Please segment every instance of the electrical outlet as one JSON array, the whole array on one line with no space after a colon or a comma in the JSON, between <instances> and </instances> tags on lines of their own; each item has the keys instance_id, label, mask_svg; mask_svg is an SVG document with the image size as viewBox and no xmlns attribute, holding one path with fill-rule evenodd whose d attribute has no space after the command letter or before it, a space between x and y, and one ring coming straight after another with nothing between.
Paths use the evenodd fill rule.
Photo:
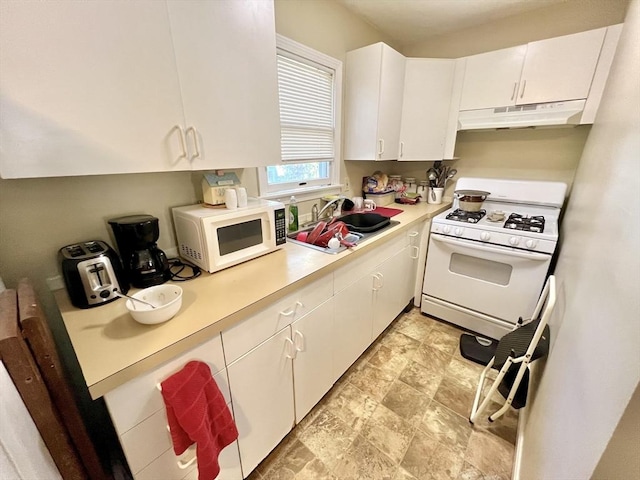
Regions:
<instances>
[{"instance_id":1,"label":"electrical outlet","mask_svg":"<svg viewBox=\"0 0 640 480\"><path fill-rule=\"evenodd\" d=\"M349 178L345 178L343 185L343 192L345 193L350 191L350 183Z\"/></svg>"}]
</instances>

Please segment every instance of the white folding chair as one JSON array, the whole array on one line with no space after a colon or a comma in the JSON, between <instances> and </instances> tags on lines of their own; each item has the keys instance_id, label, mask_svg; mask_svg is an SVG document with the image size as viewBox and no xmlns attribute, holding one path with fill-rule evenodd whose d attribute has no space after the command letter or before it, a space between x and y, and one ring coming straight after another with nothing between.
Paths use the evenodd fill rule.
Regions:
<instances>
[{"instance_id":1,"label":"white folding chair","mask_svg":"<svg viewBox=\"0 0 640 480\"><path fill-rule=\"evenodd\" d=\"M499 390L506 400L501 408L487 418L491 423L500 417L514 404L514 408L519 408L526 403L526 391L528 382L528 367L530 363L548 353L550 334L548 324L549 319L556 302L555 276L551 275L547 280L530 320L526 321L520 319L515 328L500 339L493 357L481 373L469 420L474 425L489 405L495 392ZM487 374L492 368L500 371L483 400L481 400ZM516 407L513 400L523 392L525 399ZM524 378L523 389L518 391Z\"/></svg>"}]
</instances>

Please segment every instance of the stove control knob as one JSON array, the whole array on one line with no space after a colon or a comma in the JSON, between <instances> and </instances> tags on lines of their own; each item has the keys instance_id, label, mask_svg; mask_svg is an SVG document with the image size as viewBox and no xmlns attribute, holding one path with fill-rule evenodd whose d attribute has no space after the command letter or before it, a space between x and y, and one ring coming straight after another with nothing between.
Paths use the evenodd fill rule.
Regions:
<instances>
[{"instance_id":1,"label":"stove control knob","mask_svg":"<svg viewBox=\"0 0 640 480\"><path fill-rule=\"evenodd\" d=\"M491 236L490 233L486 232L482 232L480 235L480 239L483 241L487 241L489 240Z\"/></svg>"},{"instance_id":2,"label":"stove control knob","mask_svg":"<svg viewBox=\"0 0 640 480\"><path fill-rule=\"evenodd\" d=\"M520 240L520 238L514 236L509 238L509 244L513 246L517 246L519 244Z\"/></svg>"},{"instance_id":3,"label":"stove control knob","mask_svg":"<svg viewBox=\"0 0 640 480\"><path fill-rule=\"evenodd\" d=\"M530 239L526 241L525 244L528 249L532 249L536 247L538 241Z\"/></svg>"},{"instance_id":4,"label":"stove control knob","mask_svg":"<svg viewBox=\"0 0 640 480\"><path fill-rule=\"evenodd\" d=\"M448 234L450 233L451 227L447 225L446 224L443 228L443 233Z\"/></svg>"},{"instance_id":5,"label":"stove control knob","mask_svg":"<svg viewBox=\"0 0 640 480\"><path fill-rule=\"evenodd\" d=\"M454 232L456 236L461 237L464 231L464 229L463 228L457 227Z\"/></svg>"}]
</instances>

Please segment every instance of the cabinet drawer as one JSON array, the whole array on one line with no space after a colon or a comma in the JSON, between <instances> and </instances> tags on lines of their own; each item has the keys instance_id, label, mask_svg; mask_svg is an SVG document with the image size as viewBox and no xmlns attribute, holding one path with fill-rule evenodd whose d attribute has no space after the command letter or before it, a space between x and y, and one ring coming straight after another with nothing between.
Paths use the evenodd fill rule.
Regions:
<instances>
[{"instance_id":1,"label":"cabinet drawer","mask_svg":"<svg viewBox=\"0 0 640 480\"><path fill-rule=\"evenodd\" d=\"M409 243L409 235L414 229L409 230L411 231L404 232L358 259L338 269L334 273L334 291L338 293L364 276L372 272L380 264L400 250L404 249Z\"/></svg>"},{"instance_id":2,"label":"cabinet drawer","mask_svg":"<svg viewBox=\"0 0 640 480\"><path fill-rule=\"evenodd\" d=\"M163 403L161 408L137 425L120 435L120 441L129 466L133 473L137 473L168 449L172 449L172 443L169 431L167 427L168 423ZM218 385L226 381L226 371L224 370L213 377ZM161 393L156 389L156 394L161 398ZM183 455L189 458L192 457L186 453ZM229 404L229 408L231 411L231 405Z\"/></svg>"},{"instance_id":3,"label":"cabinet drawer","mask_svg":"<svg viewBox=\"0 0 640 480\"><path fill-rule=\"evenodd\" d=\"M124 433L159 410L164 408L162 397L156 386L165 379L182 368L186 363L192 360L200 360L208 364L225 399L229 402L230 398L220 335L216 335L215 337L199 346L151 371L134 379L107 393L104 397L114 425L119 435Z\"/></svg>"},{"instance_id":4,"label":"cabinet drawer","mask_svg":"<svg viewBox=\"0 0 640 480\"><path fill-rule=\"evenodd\" d=\"M156 480L160 479L165 480L198 480L198 473L196 461L185 468L181 468L178 463L178 459L175 455L172 449L169 449L140 472L134 475L135 480ZM242 480L242 476L239 457L237 441L224 448L219 456L220 473L215 480ZM181 457L182 462L187 462L195 453L195 446L192 446Z\"/></svg>"},{"instance_id":5,"label":"cabinet drawer","mask_svg":"<svg viewBox=\"0 0 640 480\"><path fill-rule=\"evenodd\" d=\"M285 297L222 333L222 338L224 345L224 351L227 364L233 362L253 348L266 340L297 319L302 317L328 299L333 295L333 275L330 274Z\"/></svg>"}]
</instances>

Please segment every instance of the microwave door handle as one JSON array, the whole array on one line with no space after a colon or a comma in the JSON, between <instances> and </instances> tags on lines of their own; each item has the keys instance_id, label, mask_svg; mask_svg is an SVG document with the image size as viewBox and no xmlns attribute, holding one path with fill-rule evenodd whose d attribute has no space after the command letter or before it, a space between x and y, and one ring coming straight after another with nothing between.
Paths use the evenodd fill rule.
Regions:
<instances>
[{"instance_id":1,"label":"microwave door handle","mask_svg":"<svg viewBox=\"0 0 640 480\"><path fill-rule=\"evenodd\" d=\"M436 235L431 235L431 238L435 241L448 244L455 246L461 246L475 250L489 252L514 257L522 258L537 261L545 261L549 259L549 255L531 252L508 250L505 248L497 248L482 244L480 244L462 239L451 239L447 237L443 237Z\"/></svg>"}]
</instances>

